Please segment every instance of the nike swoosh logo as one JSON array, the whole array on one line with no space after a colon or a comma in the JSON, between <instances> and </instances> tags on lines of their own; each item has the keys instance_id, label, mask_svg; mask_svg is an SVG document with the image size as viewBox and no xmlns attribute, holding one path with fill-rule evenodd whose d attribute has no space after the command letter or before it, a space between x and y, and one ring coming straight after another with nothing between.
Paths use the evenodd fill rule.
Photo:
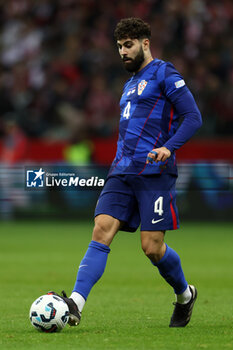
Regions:
<instances>
[{"instance_id":1,"label":"nike swoosh logo","mask_svg":"<svg viewBox=\"0 0 233 350\"><path fill-rule=\"evenodd\" d=\"M152 224L155 224L165 219L163 218L158 220L152 219Z\"/></svg>"},{"instance_id":2,"label":"nike swoosh logo","mask_svg":"<svg viewBox=\"0 0 233 350\"><path fill-rule=\"evenodd\" d=\"M80 265L79 268L84 267L89 265Z\"/></svg>"}]
</instances>

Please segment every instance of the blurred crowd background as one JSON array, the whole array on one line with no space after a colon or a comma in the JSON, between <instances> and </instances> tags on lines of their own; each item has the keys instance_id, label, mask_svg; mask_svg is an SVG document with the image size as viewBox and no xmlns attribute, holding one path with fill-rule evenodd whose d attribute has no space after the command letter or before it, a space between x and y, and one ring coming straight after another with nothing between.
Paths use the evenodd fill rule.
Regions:
<instances>
[{"instance_id":1,"label":"blurred crowd background","mask_svg":"<svg viewBox=\"0 0 233 350\"><path fill-rule=\"evenodd\" d=\"M86 0L0 0L0 161L4 164L13 164L27 159L28 147L28 140L35 144L58 142L70 145L69 151L65 155L66 160L74 161L90 160L93 150L90 142L93 138L106 139L115 139L118 130L119 110L118 104L124 82L129 77L120 60L113 34L117 22L124 17L140 17L151 24L152 32L151 45L153 56L171 61L183 76L194 95L203 117L203 126L196 136L197 140L210 139L233 139L233 114L232 110L233 90L233 0L134 0L130 1ZM40 149L31 147L29 152L40 153ZM77 144L80 148L71 148Z\"/></svg>"},{"instance_id":2,"label":"blurred crowd background","mask_svg":"<svg viewBox=\"0 0 233 350\"><path fill-rule=\"evenodd\" d=\"M233 135L233 114L232 110L233 88L233 2L229 0L146 0L142 1L74 0L8 0L0 2L0 41L1 45L0 68L0 131L2 139L11 125L15 123L27 137L44 138L74 141L87 136L98 135L105 137L114 133L117 128L119 115L118 102L124 81L128 77L121 64L113 37L115 25L122 17L135 16L140 17L149 22L152 28L152 51L154 56L171 61L182 74L195 97L203 116L204 122L200 135L205 137Z\"/></svg>"}]
</instances>

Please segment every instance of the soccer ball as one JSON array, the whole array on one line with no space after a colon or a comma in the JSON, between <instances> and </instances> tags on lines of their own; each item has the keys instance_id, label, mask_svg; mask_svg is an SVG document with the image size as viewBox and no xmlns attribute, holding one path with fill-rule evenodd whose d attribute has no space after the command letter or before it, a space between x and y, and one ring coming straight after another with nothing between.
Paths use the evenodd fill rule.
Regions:
<instances>
[{"instance_id":1,"label":"soccer ball","mask_svg":"<svg viewBox=\"0 0 233 350\"><path fill-rule=\"evenodd\" d=\"M63 299L58 296L54 295L42 295L32 303L30 310L29 317L32 325L39 331L50 333L60 331L64 328L68 321L69 317L69 311L68 306Z\"/></svg>"}]
</instances>

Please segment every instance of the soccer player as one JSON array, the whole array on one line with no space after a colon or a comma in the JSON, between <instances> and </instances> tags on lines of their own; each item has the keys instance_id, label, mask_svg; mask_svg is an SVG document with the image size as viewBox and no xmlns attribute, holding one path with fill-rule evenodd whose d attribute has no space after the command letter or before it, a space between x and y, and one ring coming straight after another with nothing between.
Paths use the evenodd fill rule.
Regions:
<instances>
[{"instance_id":1,"label":"soccer player","mask_svg":"<svg viewBox=\"0 0 233 350\"><path fill-rule=\"evenodd\" d=\"M70 312L69 324L73 326L79 323L85 302L93 286L100 278L104 272L112 240L119 230L134 232L141 223L141 243L143 251L161 275L174 290L176 297L176 301L169 327L185 327L190 320L194 304L197 297L197 289L186 281L178 254L164 242L165 230L176 230L179 226L175 188L177 173L175 150L181 147L196 131L202 124L201 116L193 97L181 75L177 71L172 64L153 57L150 50L150 39L151 35L150 26L139 18L127 18L122 20L116 25L115 36L120 56L127 71L131 72L132 76L125 84L120 102L121 112L116 156L111 167L104 187L97 203L95 211L95 224L91 241L84 257L80 264L74 289L69 299L63 292L63 299L67 302Z\"/></svg>"}]
</instances>

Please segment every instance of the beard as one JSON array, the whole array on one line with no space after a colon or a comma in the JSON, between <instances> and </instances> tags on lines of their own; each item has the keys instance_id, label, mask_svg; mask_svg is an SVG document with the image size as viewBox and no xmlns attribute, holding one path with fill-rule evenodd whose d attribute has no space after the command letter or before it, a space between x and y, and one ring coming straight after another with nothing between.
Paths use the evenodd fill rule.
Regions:
<instances>
[{"instance_id":1,"label":"beard","mask_svg":"<svg viewBox=\"0 0 233 350\"><path fill-rule=\"evenodd\" d=\"M127 58L122 60L127 71L132 73L133 72L137 72L140 68L145 59L143 49L142 51L142 47L141 47L138 53L134 59L128 59L127 61Z\"/></svg>"}]
</instances>

